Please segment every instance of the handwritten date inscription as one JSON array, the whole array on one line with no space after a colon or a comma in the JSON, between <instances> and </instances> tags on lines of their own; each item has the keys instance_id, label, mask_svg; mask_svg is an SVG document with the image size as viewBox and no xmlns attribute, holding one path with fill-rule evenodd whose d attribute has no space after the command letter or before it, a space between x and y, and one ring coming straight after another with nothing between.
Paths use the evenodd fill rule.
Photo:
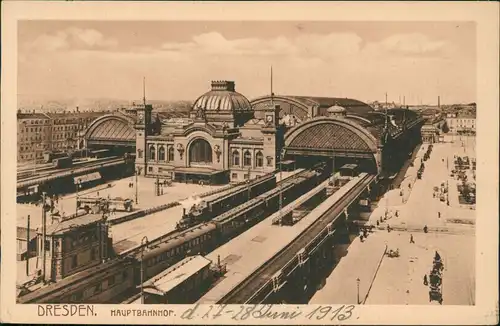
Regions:
<instances>
[{"instance_id":1,"label":"handwritten date inscription","mask_svg":"<svg viewBox=\"0 0 500 326\"><path fill-rule=\"evenodd\" d=\"M243 321L251 319L286 320L300 319L298 317L304 318L308 320L317 320L344 321L352 317L355 305L327 306L319 306L315 307L303 306L262 305L217 305L201 306L198 304L193 307L186 310L181 316L182 319L189 320L201 318L203 320L215 320L222 317L229 318L236 321Z\"/></svg>"}]
</instances>

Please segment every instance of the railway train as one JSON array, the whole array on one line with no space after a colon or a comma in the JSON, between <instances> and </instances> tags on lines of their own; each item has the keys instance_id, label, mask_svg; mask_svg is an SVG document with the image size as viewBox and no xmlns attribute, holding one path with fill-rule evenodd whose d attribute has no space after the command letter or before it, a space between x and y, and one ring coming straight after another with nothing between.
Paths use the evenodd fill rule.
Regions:
<instances>
[{"instance_id":1,"label":"railway train","mask_svg":"<svg viewBox=\"0 0 500 326\"><path fill-rule=\"evenodd\" d=\"M109 149L92 150L84 149L79 149L81 150L76 150L68 152L58 151L48 151L43 154L43 163L49 163L55 160L63 158L68 158L73 159L86 157L103 158L108 157L113 155Z\"/></svg>"},{"instance_id":2,"label":"railway train","mask_svg":"<svg viewBox=\"0 0 500 326\"><path fill-rule=\"evenodd\" d=\"M54 168L68 168L72 166L73 164L73 160L71 157L65 156L67 157L61 157L53 160L52 163Z\"/></svg>"},{"instance_id":3,"label":"railway train","mask_svg":"<svg viewBox=\"0 0 500 326\"><path fill-rule=\"evenodd\" d=\"M283 206L291 202L320 183L325 178L324 165L319 169L305 170L293 177L284 181L280 186L263 193L239 206L233 208L210 221L205 222L174 234L159 242L153 241L128 254L86 270L57 282L35 292L26 294L18 298L18 303L117 303L127 295L136 291L136 286L140 284L141 264L143 268L143 276L145 280L156 275L170 266L188 256L196 254L206 254L260 221L266 214L275 212L280 206L279 194L282 190L281 202Z\"/></svg>"},{"instance_id":4,"label":"railway train","mask_svg":"<svg viewBox=\"0 0 500 326\"><path fill-rule=\"evenodd\" d=\"M182 218L176 226L177 230L182 230L197 224L211 220L215 217L227 211L232 207L237 206L276 187L277 184L275 174L269 174L262 177L249 181L247 185L240 185L236 191L208 202L202 201L192 206L186 214L184 211Z\"/></svg>"}]
</instances>

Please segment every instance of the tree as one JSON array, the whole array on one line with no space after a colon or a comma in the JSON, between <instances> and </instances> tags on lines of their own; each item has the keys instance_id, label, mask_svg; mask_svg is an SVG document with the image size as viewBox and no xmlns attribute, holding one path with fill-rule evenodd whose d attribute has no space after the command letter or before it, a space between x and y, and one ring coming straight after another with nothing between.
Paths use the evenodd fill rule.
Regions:
<instances>
[{"instance_id":1,"label":"tree","mask_svg":"<svg viewBox=\"0 0 500 326\"><path fill-rule=\"evenodd\" d=\"M441 129L443 133L447 133L449 132L449 128L446 121L445 121L441 128Z\"/></svg>"}]
</instances>

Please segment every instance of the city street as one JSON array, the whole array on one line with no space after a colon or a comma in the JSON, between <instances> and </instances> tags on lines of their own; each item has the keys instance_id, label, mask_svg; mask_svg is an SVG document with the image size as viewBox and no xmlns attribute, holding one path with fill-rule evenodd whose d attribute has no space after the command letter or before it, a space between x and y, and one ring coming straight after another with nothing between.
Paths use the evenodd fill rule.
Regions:
<instances>
[{"instance_id":1,"label":"city street","mask_svg":"<svg viewBox=\"0 0 500 326\"><path fill-rule=\"evenodd\" d=\"M410 244L410 233L394 231L390 233L385 232L384 236L390 249L399 249L400 257L393 258L385 257L379 269L366 303L379 305L388 304L439 304L435 301L429 303L429 287L423 284L424 275L428 275L431 270L435 252L438 251L444 263L445 269L443 273L443 305L473 305L475 300L475 262L474 258L475 244L475 237L470 235L447 235L432 233L412 233L415 243Z\"/></svg>"},{"instance_id":2,"label":"city street","mask_svg":"<svg viewBox=\"0 0 500 326\"><path fill-rule=\"evenodd\" d=\"M453 155L475 155L473 147L467 148L463 154L463 147L450 143L434 144L430 159L425 162L426 167L421 180L415 179L414 175L421 159L417 157L415 166L407 171L406 180L415 180L410 190L407 184L402 186L408 195L406 203L403 205L398 189L389 192L372 214L371 223L375 223L378 218L384 214L386 207L391 212L399 211L398 218L392 213L386 223L382 223L381 228L385 228L387 224L399 230L388 233L384 229L377 231L383 234L390 249L399 249L401 257L384 259L379 270L366 304L429 304L428 287L423 285L423 277L430 272L435 251L439 252L445 264L445 270L443 276L443 304L453 304L470 305L475 303L475 231L474 224L476 212L468 207L462 208L454 197L459 194L450 189L450 206L432 196L433 187L448 182L451 188L456 186L448 171L453 169ZM450 219L466 220L470 222L460 224L450 223ZM447 234L433 232L436 228L448 230ZM430 232L426 234L421 231L426 224ZM426 143L419 156L428 148ZM411 234L416 243L410 243ZM468 145L474 144L470 140Z\"/></svg>"},{"instance_id":3,"label":"city street","mask_svg":"<svg viewBox=\"0 0 500 326\"><path fill-rule=\"evenodd\" d=\"M361 301L368 292L366 304L429 304L428 286L423 286L423 276L431 271L434 253L438 251L444 261L445 267L443 275L443 305L473 305L475 300L475 210L470 209L471 205L459 205L456 181L451 178L448 171L453 169L454 155L468 155L474 157L473 143L469 140L470 148L465 149L465 154L461 144L444 143L434 144L430 158L425 163L426 167L421 180L416 178L421 159L429 146L425 143L416 155L414 167L408 167L400 189L389 190L380 200L370 216L369 223L374 225L387 213L388 219L381 223L378 229L362 243L356 238L350 246L347 254L339 263L327 279L325 285L313 297L309 303L355 303L357 292L356 278L360 278L360 293ZM450 190L450 207L433 196L433 187L448 182L455 190ZM385 257L377 270L386 243L389 251L399 249L400 257L394 258ZM387 224L395 229L390 233L386 231ZM453 219L465 221L459 224L449 222ZM430 233L424 233L423 228L427 224ZM376 275L373 284L370 275ZM412 235L415 243L409 243Z\"/></svg>"},{"instance_id":4,"label":"city street","mask_svg":"<svg viewBox=\"0 0 500 326\"><path fill-rule=\"evenodd\" d=\"M420 158L426 150L428 145L424 145L417 156L414 166L408 169L401 189L395 189L386 193L370 216L370 223L374 225L379 218L385 215L386 208L390 212L387 224L393 227L397 225L422 229L425 225L429 227L438 226L444 226L448 224L447 220L456 219L469 221L472 225L475 220L475 210L471 209L472 205L458 205L458 192L456 188L456 180L450 177L448 171L453 169L453 158L461 148L449 143L434 144L430 158L425 163L425 170L421 180L417 179L416 175L420 162ZM449 192L450 206L448 206L437 197L433 199L433 188L449 181ZM471 149L467 154L472 158L474 153ZM394 213L397 209L399 213L397 218ZM402 190L404 196L399 196ZM447 169L447 157L449 166ZM408 183L412 184L410 189Z\"/></svg>"}]
</instances>

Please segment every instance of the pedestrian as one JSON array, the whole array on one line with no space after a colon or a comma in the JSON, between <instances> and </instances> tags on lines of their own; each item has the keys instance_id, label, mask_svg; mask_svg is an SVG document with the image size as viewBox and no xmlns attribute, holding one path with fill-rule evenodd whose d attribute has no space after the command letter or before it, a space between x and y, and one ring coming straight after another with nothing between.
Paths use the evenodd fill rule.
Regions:
<instances>
[{"instance_id":1,"label":"pedestrian","mask_svg":"<svg viewBox=\"0 0 500 326\"><path fill-rule=\"evenodd\" d=\"M414 240L412 233L410 236L410 243L415 243Z\"/></svg>"},{"instance_id":2,"label":"pedestrian","mask_svg":"<svg viewBox=\"0 0 500 326\"><path fill-rule=\"evenodd\" d=\"M435 253L435 259L436 261L440 261L441 259L441 258L437 251Z\"/></svg>"},{"instance_id":3,"label":"pedestrian","mask_svg":"<svg viewBox=\"0 0 500 326\"><path fill-rule=\"evenodd\" d=\"M376 222L377 227L378 225L379 227L379 223L380 224L378 220Z\"/></svg>"},{"instance_id":4,"label":"pedestrian","mask_svg":"<svg viewBox=\"0 0 500 326\"><path fill-rule=\"evenodd\" d=\"M438 218L440 218L441 217L441 213L439 211L438 213Z\"/></svg>"},{"instance_id":5,"label":"pedestrian","mask_svg":"<svg viewBox=\"0 0 500 326\"><path fill-rule=\"evenodd\" d=\"M163 195L163 188L161 188L161 195Z\"/></svg>"},{"instance_id":6,"label":"pedestrian","mask_svg":"<svg viewBox=\"0 0 500 326\"><path fill-rule=\"evenodd\" d=\"M423 283L426 287L428 285L428 281L426 273L424 276Z\"/></svg>"},{"instance_id":7,"label":"pedestrian","mask_svg":"<svg viewBox=\"0 0 500 326\"><path fill-rule=\"evenodd\" d=\"M426 224L423 229L425 234L426 233L428 232L428 228Z\"/></svg>"}]
</instances>

